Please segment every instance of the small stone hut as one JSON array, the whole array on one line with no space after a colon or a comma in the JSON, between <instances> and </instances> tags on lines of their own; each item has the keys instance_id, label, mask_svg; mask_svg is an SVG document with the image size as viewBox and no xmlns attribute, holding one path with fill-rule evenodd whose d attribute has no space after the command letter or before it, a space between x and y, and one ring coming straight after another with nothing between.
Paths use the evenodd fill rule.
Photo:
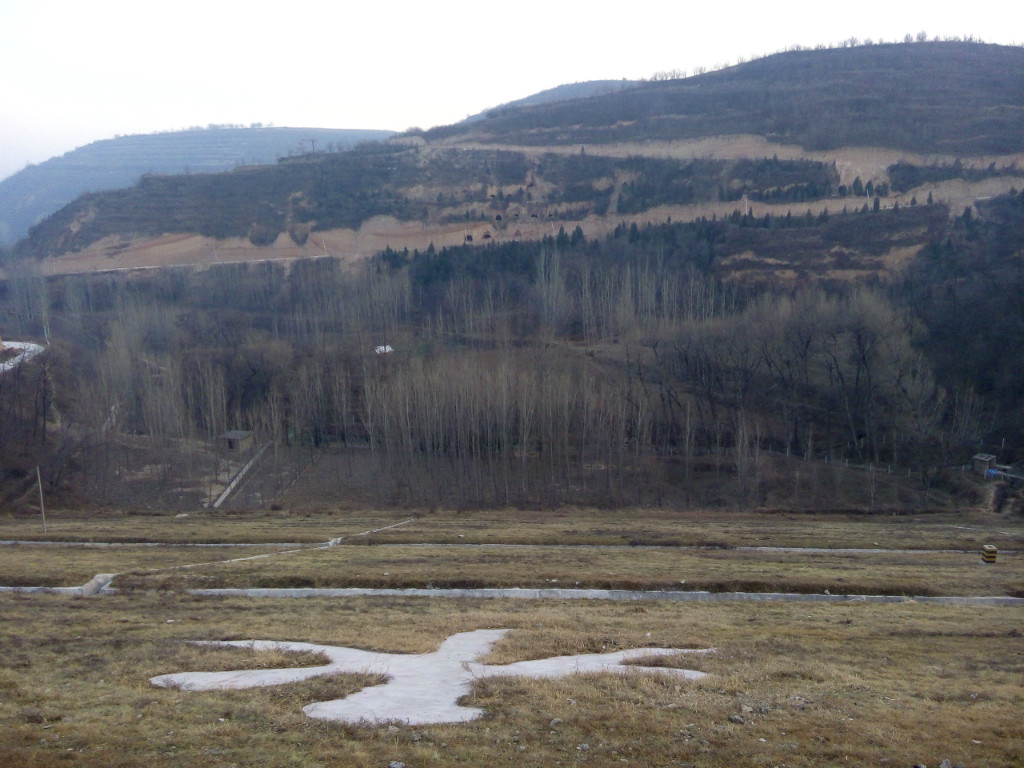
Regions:
<instances>
[{"instance_id":1,"label":"small stone hut","mask_svg":"<svg viewBox=\"0 0 1024 768\"><path fill-rule=\"evenodd\" d=\"M994 468L996 457L990 454L980 453L973 456L971 460L972 468L974 472L983 476L987 475L989 469Z\"/></svg>"},{"instance_id":2,"label":"small stone hut","mask_svg":"<svg viewBox=\"0 0 1024 768\"><path fill-rule=\"evenodd\" d=\"M254 439L252 432L243 430L230 430L225 432L218 437L218 442L223 449L234 453L243 453L252 448Z\"/></svg>"}]
</instances>

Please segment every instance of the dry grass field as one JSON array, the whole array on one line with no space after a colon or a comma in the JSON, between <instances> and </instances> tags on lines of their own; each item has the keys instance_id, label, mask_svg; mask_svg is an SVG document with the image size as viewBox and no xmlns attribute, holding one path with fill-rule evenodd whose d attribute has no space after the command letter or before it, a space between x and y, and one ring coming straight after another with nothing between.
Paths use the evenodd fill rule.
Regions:
<instances>
[{"instance_id":1,"label":"dry grass field","mask_svg":"<svg viewBox=\"0 0 1024 768\"><path fill-rule=\"evenodd\" d=\"M902 604L708 603L438 599L395 597L281 599L195 596L181 590L195 586L309 582L337 586L463 582L491 586L521 581L556 585L709 586L842 591L854 583L869 591L904 593L1009 594L1024 586L1020 549L1024 520L986 515L871 517L693 514L567 510L564 515L424 513L399 526L364 536L356 534L411 519L399 512L317 514L253 513L214 518L108 514L94 521L68 513L49 516L50 538L188 542L201 538L262 544L258 547L82 547L23 545L0 547L0 582L79 584L95 572L124 571L112 584L125 592L89 597L0 593L0 766L387 766L394 760L410 766L909 766L916 765L1015 766L1024 750L1019 714L1024 706L1024 608ZM345 674L265 689L191 693L151 687L149 677L174 672L319 664L308 655L190 646L192 640L253 639L302 641L391 652L428 653L454 632L501 627L512 629L483 660L491 664L636 647L716 648L712 655L683 657L679 665L711 673L698 683L656 676L580 676L546 681L479 679L467 703L485 709L483 719L455 725L342 725L308 719L300 709L310 702L338 698L380 679ZM337 546L232 563L158 572L147 570L267 553L272 540L318 542L349 535ZM769 553L729 548L762 545L888 548L886 553ZM37 521L0 517L0 539L25 539ZM997 565L981 565L977 553L982 542L1001 547ZM696 550L638 544L717 545ZM556 547L551 544L630 544L635 546ZM964 552L897 552L904 547ZM466 544L528 543L517 548Z\"/></svg>"},{"instance_id":2,"label":"dry grass field","mask_svg":"<svg viewBox=\"0 0 1024 768\"><path fill-rule=\"evenodd\" d=\"M382 545L374 546L341 546L326 550L309 550L275 558L272 565L262 558L207 565L198 569L150 571L138 568L116 580L118 588L174 590L201 588L320 588L343 587L395 588L416 587L453 588L519 587L524 588L565 587L612 589L737 591L907 595L1007 595L1024 597L1024 557L1007 557L995 568L985 566L977 553L865 553L775 552L626 547L616 548L448 545Z\"/></svg>"},{"instance_id":3,"label":"dry grass field","mask_svg":"<svg viewBox=\"0 0 1024 768\"><path fill-rule=\"evenodd\" d=\"M120 511L79 511L49 512L47 532L43 533L38 516L0 516L0 540L80 542L195 544L279 544L284 543L317 544L339 536L349 537L409 519L410 514L402 512L374 512L358 514L292 513L276 511L199 513L183 516L171 512L138 514Z\"/></svg>"},{"instance_id":4,"label":"dry grass field","mask_svg":"<svg viewBox=\"0 0 1024 768\"><path fill-rule=\"evenodd\" d=\"M146 572L152 569L162 569L210 563L280 551L285 548L260 546L240 548L219 546L215 547L144 546L102 547L84 545L50 546L39 544L20 544L0 549L0 586L79 586L99 573Z\"/></svg>"},{"instance_id":5,"label":"dry grass field","mask_svg":"<svg viewBox=\"0 0 1024 768\"><path fill-rule=\"evenodd\" d=\"M884 514L852 514L771 513L725 510L626 509L622 510L571 508L552 511L508 510L462 512L439 510L366 510L355 512L325 506L298 511L199 512L183 517L174 513L60 510L47 512L48 531L43 533L38 514L0 515L0 540L196 544L233 544L319 543L342 536L346 544L459 543L698 546L723 548L749 546L961 550L974 551L989 543L1004 549L1024 549L1024 519L1002 517L971 509L954 513Z\"/></svg>"}]
</instances>

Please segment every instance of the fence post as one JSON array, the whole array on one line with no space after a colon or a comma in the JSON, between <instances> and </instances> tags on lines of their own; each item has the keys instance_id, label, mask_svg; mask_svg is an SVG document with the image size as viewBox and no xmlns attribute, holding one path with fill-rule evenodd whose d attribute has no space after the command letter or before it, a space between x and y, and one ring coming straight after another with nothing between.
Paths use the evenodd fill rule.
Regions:
<instances>
[{"instance_id":1,"label":"fence post","mask_svg":"<svg viewBox=\"0 0 1024 768\"><path fill-rule=\"evenodd\" d=\"M47 529L45 515L45 510L44 499L39 466L37 465L36 471L37 477L37 483L40 501L43 533L47 533Z\"/></svg>"}]
</instances>

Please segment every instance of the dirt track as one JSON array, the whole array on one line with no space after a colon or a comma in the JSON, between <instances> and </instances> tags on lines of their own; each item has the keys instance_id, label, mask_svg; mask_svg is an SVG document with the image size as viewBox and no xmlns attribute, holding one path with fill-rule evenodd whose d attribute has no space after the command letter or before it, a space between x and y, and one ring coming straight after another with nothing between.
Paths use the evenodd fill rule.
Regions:
<instances>
[{"instance_id":1,"label":"dirt track","mask_svg":"<svg viewBox=\"0 0 1024 768\"><path fill-rule=\"evenodd\" d=\"M43 352L45 348L39 345L29 342L5 342L0 344L0 348L5 349L21 349L20 354L0 363L0 374L13 369Z\"/></svg>"}]
</instances>

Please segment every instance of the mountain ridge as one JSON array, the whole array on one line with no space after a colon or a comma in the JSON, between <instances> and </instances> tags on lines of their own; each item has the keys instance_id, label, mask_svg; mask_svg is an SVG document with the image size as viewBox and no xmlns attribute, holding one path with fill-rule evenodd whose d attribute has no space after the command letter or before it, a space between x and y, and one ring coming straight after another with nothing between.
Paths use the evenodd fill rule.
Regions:
<instances>
[{"instance_id":1,"label":"mountain ridge","mask_svg":"<svg viewBox=\"0 0 1024 768\"><path fill-rule=\"evenodd\" d=\"M978 197L1007 192L1024 183L1024 91L1024 49L969 43L915 43L780 53L734 67L679 80L654 81L581 98L491 110L484 119L392 136L389 141L342 152L312 152L283 159L275 165L227 173L186 176L148 176L130 190L84 196L35 227L16 252L22 256L56 257L56 265L90 249L108 269L148 264L133 255L133 240L189 235L251 244L238 251L242 259L291 258L334 252L342 257L363 258L386 246L415 248L544 237L557 226L581 227L588 237L610 232L620 223L726 216L735 211L765 215L836 213L870 204L885 208L936 199L956 215ZM862 136L850 127L819 146L837 118L852 115L854 125L879 122ZM207 245L205 254L178 255L199 262L216 261L218 249ZM962 155L945 138L959 132Z\"/></svg>"},{"instance_id":2,"label":"mountain ridge","mask_svg":"<svg viewBox=\"0 0 1024 768\"><path fill-rule=\"evenodd\" d=\"M11 244L25 236L32 225L82 194L131 186L145 173L198 173L230 170L240 165L276 162L279 157L328 147L347 148L360 142L387 138L395 132L379 130L307 128L254 126L250 127L223 127L122 136L93 142L37 164L33 164L0 181L0 245Z\"/></svg>"},{"instance_id":3,"label":"mountain ridge","mask_svg":"<svg viewBox=\"0 0 1024 768\"><path fill-rule=\"evenodd\" d=\"M728 68L678 79L648 82L627 90L594 98L519 108L494 115L483 124L443 126L425 132L433 140L472 133L507 142L548 144L551 134L566 138L568 126L581 126L570 138L578 143L620 142L641 134L645 140L697 138L701 136L752 133L783 143L796 143L813 150L852 145L883 146L925 153L960 154L1011 154L1024 148L1024 48L963 42L920 42L781 52Z\"/></svg>"}]
</instances>

